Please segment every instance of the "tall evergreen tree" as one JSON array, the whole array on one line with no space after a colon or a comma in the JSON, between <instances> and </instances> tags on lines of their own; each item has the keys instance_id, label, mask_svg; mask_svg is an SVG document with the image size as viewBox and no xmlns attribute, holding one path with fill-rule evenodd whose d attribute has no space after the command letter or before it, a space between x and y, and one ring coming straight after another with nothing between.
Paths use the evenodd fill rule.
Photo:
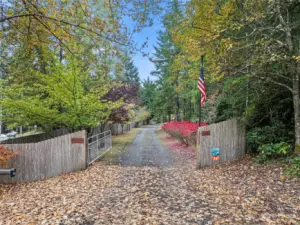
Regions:
<instances>
[{"instance_id":1,"label":"tall evergreen tree","mask_svg":"<svg viewBox=\"0 0 300 225\"><path fill-rule=\"evenodd\" d=\"M135 84L139 85L140 83L140 81L139 72L137 68L134 64L131 58L127 56L125 60L125 68L124 77L122 77L122 80L126 83L131 84Z\"/></svg>"},{"instance_id":2,"label":"tall evergreen tree","mask_svg":"<svg viewBox=\"0 0 300 225\"><path fill-rule=\"evenodd\" d=\"M157 84L159 92L157 93L156 110L154 110L164 117L167 117L170 121L171 117L171 114L175 114L175 119L180 121L180 94L178 91L179 82L179 77L175 74L179 75L180 71L173 70L172 66L175 56L180 53L180 48L175 45L172 39L172 29L180 23L181 9L178 0L173 0L170 4L170 8L166 15L164 16L163 21L164 29L158 32L158 41L155 47L154 62L155 66L155 70L151 73L158 78Z\"/></svg>"},{"instance_id":3,"label":"tall evergreen tree","mask_svg":"<svg viewBox=\"0 0 300 225\"><path fill-rule=\"evenodd\" d=\"M143 86L141 92L141 97L143 101L143 103L147 108L151 110L152 108L153 101L154 97L154 94L156 90L156 84L152 81L151 81L149 77L147 79L143 81Z\"/></svg>"}]
</instances>

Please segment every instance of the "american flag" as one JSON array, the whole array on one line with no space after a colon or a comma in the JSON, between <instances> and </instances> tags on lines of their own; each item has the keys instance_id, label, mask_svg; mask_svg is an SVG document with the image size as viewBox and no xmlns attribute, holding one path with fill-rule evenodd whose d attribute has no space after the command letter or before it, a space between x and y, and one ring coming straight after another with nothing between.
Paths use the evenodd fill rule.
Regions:
<instances>
[{"instance_id":1,"label":"american flag","mask_svg":"<svg viewBox=\"0 0 300 225\"><path fill-rule=\"evenodd\" d=\"M201 95L201 107L204 106L206 98L207 98L206 93L206 86L204 80L204 72L202 67L200 70L200 74L198 80L198 90L200 91Z\"/></svg>"}]
</instances>

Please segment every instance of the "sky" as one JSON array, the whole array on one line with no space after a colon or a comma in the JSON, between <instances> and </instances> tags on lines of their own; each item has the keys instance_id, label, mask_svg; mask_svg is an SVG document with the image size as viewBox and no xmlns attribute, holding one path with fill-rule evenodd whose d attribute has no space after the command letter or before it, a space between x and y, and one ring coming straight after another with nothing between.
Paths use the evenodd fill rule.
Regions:
<instances>
[{"instance_id":1,"label":"sky","mask_svg":"<svg viewBox=\"0 0 300 225\"><path fill-rule=\"evenodd\" d=\"M140 46L145 42L147 37L148 37L148 47L143 50L152 55L153 52L154 54L154 45L156 45L157 39L157 32L163 28L162 25L161 20L157 19L154 19L152 27L145 28L139 33L135 33L133 37L134 41ZM154 65L147 57L143 57L140 53L136 53L132 58L135 66L137 67L139 71L139 75L142 81L150 77L151 81L157 79L149 74L155 69Z\"/></svg>"},{"instance_id":2,"label":"sky","mask_svg":"<svg viewBox=\"0 0 300 225\"><path fill-rule=\"evenodd\" d=\"M146 28L145 28L139 33L135 33L133 37L134 41L140 46L144 43L147 37L148 37L148 48L145 49L147 53L150 53L150 57L155 51L153 46L156 45L157 39L157 33L158 31L163 29L162 20L162 14L160 14L153 17L153 23L152 27ZM151 71L155 69L154 65L147 57L143 57L140 53L138 53L132 57L135 65L138 69L141 80L147 79L148 76L152 80L156 80L156 77L150 75ZM168 4L172 1L169 0L165 1L161 0L161 5L164 9L168 8ZM188 1L186 0L179 0L179 4L184 4ZM127 22L130 28L134 24L128 20L127 21Z\"/></svg>"}]
</instances>

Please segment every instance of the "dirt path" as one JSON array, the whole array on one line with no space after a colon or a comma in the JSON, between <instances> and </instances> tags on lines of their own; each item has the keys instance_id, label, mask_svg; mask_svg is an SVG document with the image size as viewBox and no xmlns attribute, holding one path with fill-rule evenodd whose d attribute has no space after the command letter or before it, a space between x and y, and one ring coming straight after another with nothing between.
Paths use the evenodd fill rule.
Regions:
<instances>
[{"instance_id":1,"label":"dirt path","mask_svg":"<svg viewBox=\"0 0 300 225\"><path fill-rule=\"evenodd\" d=\"M255 166L249 159L233 162L215 167L195 170L195 159L190 156L180 152L167 149L160 141L155 132L156 126L141 129L130 146L127 153L120 154L120 162L115 165L109 165L103 162L97 162L85 171L69 174L38 182L13 185L0 185L0 224L57 224L108 225L113 224L117 225L146 224L152 225L215 224L297 224L300 220L300 182L296 179L281 178L282 169L279 165Z\"/></svg>"}]
</instances>

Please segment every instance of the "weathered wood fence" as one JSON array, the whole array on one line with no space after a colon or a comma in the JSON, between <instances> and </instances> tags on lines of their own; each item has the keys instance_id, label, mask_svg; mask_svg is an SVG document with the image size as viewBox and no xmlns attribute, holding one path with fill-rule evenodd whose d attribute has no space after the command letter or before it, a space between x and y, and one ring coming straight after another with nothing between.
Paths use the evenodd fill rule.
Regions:
<instances>
[{"instance_id":1,"label":"weathered wood fence","mask_svg":"<svg viewBox=\"0 0 300 225\"><path fill-rule=\"evenodd\" d=\"M46 178L53 177L58 175L77 171L85 169L90 161L88 147L87 138L101 133L104 131L110 131L110 133L114 135L121 134L123 128L123 132L127 132L133 128L141 126L147 122L143 121L141 122L132 122L124 125L116 124L108 124L93 128L87 135L87 131L81 131L74 133L69 133L69 131L65 129L54 131L50 134L40 134L17 138L1 142L1 144L6 146L14 151L18 152L18 155L14 157L7 162L9 168L15 168L17 171L15 177L11 178L7 176L0 176L0 183L5 183L26 182L42 180ZM107 150L111 148L111 135L109 139L101 140L97 146L97 152L94 154L100 154L103 149ZM97 155L92 156L97 158Z\"/></svg>"},{"instance_id":2,"label":"weathered wood fence","mask_svg":"<svg viewBox=\"0 0 300 225\"><path fill-rule=\"evenodd\" d=\"M92 136L96 134L110 130L112 135L118 135L122 133L122 128L124 133L130 131L131 129L139 127L146 124L148 122L146 121L142 121L138 122L131 122L123 125L123 129L121 124L104 124L92 129L89 135Z\"/></svg>"},{"instance_id":3,"label":"weathered wood fence","mask_svg":"<svg viewBox=\"0 0 300 225\"><path fill-rule=\"evenodd\" d=\"M245 130L237 120L230 120L215 124L213 124L208 126L200 127L197 134L197 168L214 165L243 156L245 153Z\"/></svg>"},{"instance_id":4,"label":"weathered wood fence","mask_svg":"<svg viewBox=\"0 0 300 225\"><path fill-rule=\"evenodd\" d=\"M28 182L40 180L62 174L68 173L85 169L87 166L87 139L86 131L81 131L74 133L65 135L39 142L35 143L11 144L3 144L19 154L8 161L8 166L11 168L16 168L17 172L15 177L11 178L7 176L0 176L0 183Z\"/></svg>"},{"instance_id":5,"label":"weathered wood fence","mask_svg":"<svg viewBox=\"0 0 300 225\"><path fill-rule=\"evenodd\" d=\"M68 129L63 128L61 129L54 130L48 133L42 133L19 137L6 140L0 142L2 144L14 144L31 143L35 143L39 142L53 138L72 133L72 130L68 130ZM121 124L104 124L97 127L91 129L89 133L90 136L109 130L111 130L111 134L113 135L117 135L122 133L122 128L124 133L129 131L133 128L139 127L146 124L147 121L142 121L138 122L132 122L125 124L123 124L123 129Z\"/></svg>"},{"instance_id":6,"label":"weathered wood fence","mask_svg":"<svg viewBox=\"0 0 300 225\"><path fill-rule=\"evenodd\" d=\"M3 141L1 141L1 144L12 144L31 143L35 143L39 142L53 138L68 134L72 133L72 131L67 129L61 128L63 129L60 129L54 130L48 133L42 133L25 136L14 138Z\"/></svg>"}]
</instances>

